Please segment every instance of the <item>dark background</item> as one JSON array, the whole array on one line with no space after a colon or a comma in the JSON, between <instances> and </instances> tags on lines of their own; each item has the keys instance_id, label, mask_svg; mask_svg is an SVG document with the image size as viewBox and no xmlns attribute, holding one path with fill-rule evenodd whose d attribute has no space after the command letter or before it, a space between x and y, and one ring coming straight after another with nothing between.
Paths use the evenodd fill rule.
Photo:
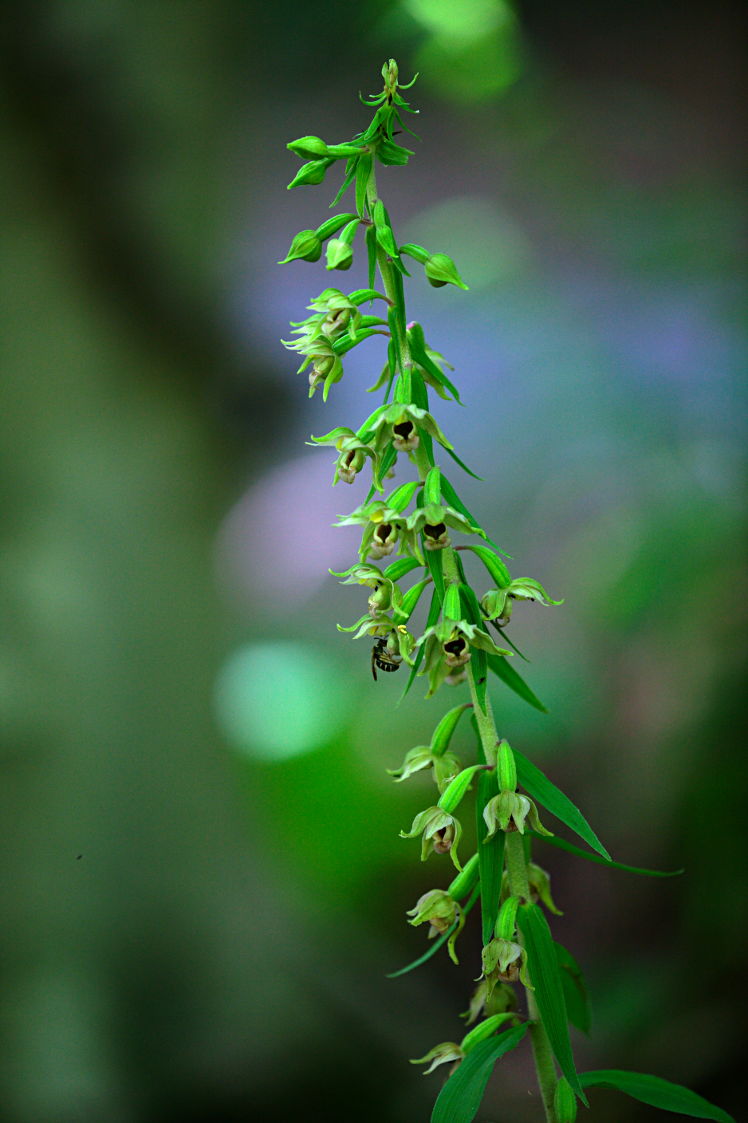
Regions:
<instances>
[{"instance_id":1,"label":"dark background","mask_svg":"<svg viewBox=\"0 0 748 1123\"><path fill-rule=\"evenodd\" d=\"M480 952L474 929L463 936L460 968L442 958L394 982L383 976L421 952L424 933L406 927L404 913L444 872L396 836L430 796L426 780L395 788L383 771L428 737L443 709L426 707L418 691L396 710L399 680L371 683L367 648L335 632L362 612L360 595L326 576L353 561L355 538L328 525L358 501L357 489L329 491L330 453L304 447L310 433L360 421L382 360L374 340L358 349L327 407L306 400L305 380L277 341L331 277L317 264L276 265L297 230L321 222L339 180L286 193L297 164L284 143L307 132L342 141L369 122L356 92L377 92L382 61L394 54L421 113L412 163L379 178L399 236L452 253L472 292L410 286L410 312L452 362L467 409L437 403L435 414L484 482L460 490L513 560L513 573L539 578L564 607L518 611L512 635L534 660L526 675L552 712L545 718L495 689L501 731L575 797L618 859L688 872L681 880L642 880L540 849L564 915L553 928L583 964L593 997L594 1035L576 1042L580 1067L629 1067L686 1082L740 1117L746 1095L741 1061L746 963L744 703L744 427L740 18L737 5L502 3L498 0L322 3L59 1L2 5L2 373L2 740L1 1119L6 1123L142 1123L294 1119L425 1120L441 1081L406 1064L439 1041L458 1039ZM478 1118L484 1123L539 1119L527 1049L502 1063ZM589 1118L609 1123L656 1118L656 1111L600 1090Z\"/></svg>"}]
</instances>

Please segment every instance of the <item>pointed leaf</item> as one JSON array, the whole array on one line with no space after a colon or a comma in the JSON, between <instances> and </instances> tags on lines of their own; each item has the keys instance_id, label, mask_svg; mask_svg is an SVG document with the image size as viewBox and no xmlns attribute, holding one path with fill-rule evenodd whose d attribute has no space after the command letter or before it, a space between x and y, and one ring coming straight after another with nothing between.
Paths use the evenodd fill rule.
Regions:
<instances>
[{"instance_id":1,"label":"pointed leaf","mask_svg":"<svg viewBox=\"0 0 748 1123\"><path fill-rule=\"evenodd\" d=\"M376 233L372 225L366 228L365 241L367 250L368 270L368 286L373 289L376 279L376 267L377 261L376 252L377 248Z\"/></svg>"},{"instance_id":2,"label":"pointed leaf","mask_svg":"<svg viewBox=\"0 0 748 1123\"><path fill-rule=\"evenodd\" d=\"M487 547L478 545L466 545L465 549L471 550L483 563L490 576L498 588L505 588L509 586L511 582L511 576L508 569L504 563L492 550Z\"/></svg>"},{"instance_id":3,"label":"pointed leaf","mask_svg":"<svg viewBox=\"0 0 748 1123\"><path fill-rule=\"evenodd\" d=\"M612 861L611 857L583 815L567 796L535 765L516 748L514 752L517 765L519 782L535 800L553 814L607 860Z\"/></svg>"},{"instance_id":4,"label":"pointed leaf","mask_svg":"<svg viewBox=\"0 0 748 1123\"><path fill-rule=\"evenodd\" d=\"M489 669L520 697L541 712L548 713L547 709L512 665L508 663L505 657L489 654L487 657Z\"/></svg>"},{"instance_id":5,"label":"pointed leaf","mask_svg":"<svg viewBox=\"0 0 748 1123\"><path fill-rule=\"evenodd\" d=\"M418 671L423 658L425 645L421 644L416 650L415 656L408 680L399 701L403 700L411 688ZM437 623L439 617L441 608L441 600L435 589L432 599L426 623L426 629Z\"/></svg>"},{"instance_id":6,"label":"pointed leaf","mask_svg":"<svg viewBox=\"0 0 748 1123\"><path fill-rule=\"evenodd\" d=\"M368 154L362 154L357 161L355 194L356 200L356 208L359 215L363 218L366 213L366 197L372 166L372 157Z\"/></svg>"},{"instance_id":7,"label":"pointed leaf","mask_svg":"<svg viewBox=\"0 0 748 1123\"><path fill-rule=\"evenodd\" d=\"M717 1123L735 1123L734 1117L687 1088L655 1076L621 1070L597 1070L580 1074L582 1087L608 1087L622 1092L643 1103L675 1113L699 1119L711 1120Z\"/></svg>"},{"instance_id":8,"label":"pointed leaf","mask_svg":"<svg viewBox=\"0 0 748 1123\"><path fill-rule=\"evenodd\" d=\"M587 1102L576 1072L569 1036L567 1014L563 990L563 983L551 933L544 915L536 904L527 904L520 907L518 914L518 925L523 937L528 959L528 970L534 990L535 999L555 1057L567 1081L586 1106Z\"/></svg>"},{"instance_id":9,"label":"pointed leaf","mask_svg":"<svg viewBox=\"0 0 748 1123\"><path fill-rule=\"evenodd\" d=\"M399 623L406 623L415 609L419 599L426 585L430 583L430 578L426 578L410 588L403 596L402 603L394 608L394 618Z\"/></svg>"},{"instance_id":10,"label":"pointed leaf","mask_svg":"<svg viewBox=\"0 0 748 1123\"><path fill-rule=\"evenodd\" d=\"M443 1087L437 1099L431 1117L431 1123L472 1123L479 1108L487 1084L497 1060L518 1045L528 1030L527 1024L505 1031L495 1037L491 1037L473 1047Z\"/></svg>"},{"instance_id":11,"label":"pointed leaf","mask_svg":"<svg viewBox=\"0 0 748 1123\"><path fill-rule=\"evenodd\" d=\"M453 448L445 446L447 452L458 465L470 476L477 480L482 481L484 477L481 477L472 471L462 460L456 453Z\"/></svg>"},{"instance_id":12,"label":"pointed leaf","mask_svg":"<svg viewBox=\"0 0 748 1123\"><path fill-rule=\"evenodd\" d=\"M356 172L356 167L359 157L351 157L347 160L346 167L345 177L339 190L330 205L330 209L334 208L340 201L353 180Z\"/></svg>"},{"instance_id":13,"label":"pointed leaf","mask_svg":"<svg viewBox=\"0 0 748 1123\"><path fill-rule=\"evenodd\" d=\"M424 550L425 561L434 582L435 591L438 598L440 607L444 597L443 555L441 550Z\"/></svg>"},{"instance_id":14,"label":"pointed leaf","mask_svg":"<svg viewBox=\"0 0 748 1123\"><path fill-rule=\"evenodd\" d=\"M597 864L642 876L658 878L668 878L682 875L686 872L683 868L672 871L661 871L633 866L615 861L590 852L579 847L556 835L550 836L542 836L533 832L534 836L539 838L543 841Z\"/></svg>"},{"instance_id":15,"label":"pointed leaf","mask_svg":"<svg viewBox=\"0 0 748 1123\"><path fill-rule=\"evenodd\" d=\"M554 945L561 973L564 994L569 1022L588 1035L591 1027L591 1014L588 997L581 970L577 962L568 950L555 940Z\"/></svg>"},{"instance_id":16,"label":"pointed leaf","mask_svg":"<svg viewBox=\"0 0 748 1123\"><path fill-rule=\"evenodd\" d=\"M473 515L461 500L454 488L442 473L442 494L447 503L453 507L465 516L471 524L475 531L497 551L507 557L512 557L503 551L486 535Z\"/></svg>"},{"instance_id":17,"label":"pointed leaf","mask_svg":"<svg viewBox=\"0 0 748 1123\"><path fill-rule=\"evenodd\" d=\"M505 833L498 830L488 842L484 841L488 833L488 828L483 817L483 810L490 799L497 794L497 787L495 773L485 772L480 775L476 803L476 824L480 879L482 927L482 942L485 947L493 937L496 920L498 915L504 860Z\"/></svg>"},{"instance_id":18,"label":"pointed leaf","mask_svg":"<svg viewBox=\"0 0 748 1123\"><path fill-rule=\"evenodd\" d=\"M471 652L472 668L472 672L474 679L477 699L482 712L486 714L487 676L487 654L485 650L473 646Z\"/></svg>"}]
</instances>

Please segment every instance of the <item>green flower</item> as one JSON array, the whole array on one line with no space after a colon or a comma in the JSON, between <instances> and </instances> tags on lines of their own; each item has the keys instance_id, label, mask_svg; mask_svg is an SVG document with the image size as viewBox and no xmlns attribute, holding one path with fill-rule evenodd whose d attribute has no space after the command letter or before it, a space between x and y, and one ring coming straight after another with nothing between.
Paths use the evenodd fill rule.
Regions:
<instances>
[{"instance_id":1,"label":"green flower","mask_svg":"<svg viewBox=\"0 0 748 1123\"><path fill-rule=\"evenodd\" d=\"M400 838L410 838L422 835L421 861L425 861L431 852L440 854L449 853L456 868L461 869L457 855L457 846L463 830L459 821L439 807L430 807L415 816L410 832L400 832Z\"/></svg>"},{"instance_id":2,"label":"green flower","mask_svg":"<svg viewBox=\"0 0 748 1123\"><path fill-rule=\"evenodd\" d=\"M532 988L526 970L527 957L525 949L515 941L495 936L482 950L482 959L483 973L488 986L489 996L498 982L507 983L513 983L519 980L527 987Z\"/></svg>"},{"instance_id":3,"label":"green flower","mask_svg":"<svg viewBox=\"0 0 748 1123\"><path fill-rule=\"evenodd\" d=\"M417 746L407 752L401 767L395 770L387 770L388 774L393 776L397 782L401 782L417 772L432 766L434 779L440 792L444 791L451 781L458 775L462 768L459 758L453 752L434 753L432 746Z\"/></svg>"},{"instance_id":4,"label":"green flower","mask_svg":"<svg viewBox=\"0 0 748 1123\"><path fill-rule=\"evenodd\" d=\"M488 634L476 625L447 618L427 629L417 642L417 646L424 643L424 667L419 673L429 675L429 688L427 696L432 696L445 679L464 666L471 658L471 647L478 648L497 655L511 655L511 651L498 648Z\"/></svg>"},{"instance_id":5,"label":"green flower","mask_svg":"<svg viewBox=\"0 0 748 1123\"><path fill-rule=\"evenodd\" d=\"M453 1066L452 1072L463 1058L464 1054L460 1046L453 1042L445 1042L437 1045L430 1050L426 1055L421 1058L411 1060L410 1064L421 1064L431 1062L429 1067L425 1070L423 1075L427 1075L440 1065L454 1061L458 1062Z\"/></svg>"},{"instance_id":6,"label":"green flower","mask_svg":"<svg viewBox=\"0 0 748 1123\"><path fill-rule=\"evenodd\" d=\"M385 501L376 500L358 508L347 516L339 516L337 525L360 525L364 527L359 553L362 563L368 557L377 560L393 553L399 541L404 550L423 564L423 559L416 534L408 527L406 518L399 511L389 507Z\"/></svg>"},{"instance_id":7,"label":"green flower","mask_svg":"<svg viewBox=\"0 0 748 1123\"><path fill-rule=\"evenodd\" d=\"M469 1009L460 1016L465 1018L467 1025L471 1025L483 1013L489 1016L507 1012L513 1012L517 1007L517 1000L515 992L509 984L492 982L482 977L471 997Z\"/></svg>"},{"instance_id":8,"label":"green flower","mask_svg":"<svg viewBox=\"0 0 748 1123\"><path fill-rule=\"evenodd\" d=\"M408 527L417 533L423 533L423 541L425 549L431 551L443 549L450 545L451 541L448 533L448 527L467 534L476 533L475 529L467 519L452 507L439 504L428 504L412 513L408 518L407 523Z\"/></svg>"},{"instance_id":9,"label":"green flower","mask_svg":"<svg viewBox=\"0 0 748 1123\"><path fill-rule=\"evenodd\" d=\"M491 621L498 627L504 627L510 620L514 601L518 599L533 600L546 606L563 604L563 600L552 600L538 582L529 578L518 578L511 581L508 586L498 589L491 589L482 598L480 604L485 619Z\"/></svg>"},{"instance_id":10,"label":"green flower","mask_svg":"<svg viewBox=\"0 0 748 1123\"><path fill-rule=\"evenodd\" d=\"M444 890L435 889L429 891L420 897L414 908L408 910L407 915L413 918L409 922L413 927L428 922L430 926L428 934L429 939L447 932L453 925L457 924L448 941L448 950L450 957L456 965L458 961L454 946L455 942L465 923L465 916L459 903Z\"/></svg>"},{"instance_id":11,"label":"green flower","mask_svg":"<svg viewBox=\"0 0 748 1123\"><path fill-rule=\"evenodd\" d=\"M453 447L430 414L425 410L413 405L394 402L390 406L382 407L377 416L372 420L370 428L373 435L372 442L379 452L391 443L397 451L411 451L418 447L420 441L419 430L426 432L446 449L451 450Z\"/></svg>"},{"instance_id":12,"label":"green flower","mask_svg":"<svg viewBox=\"0 0 748 1123\"><path fill-rule=\"evenodd\" d=\"M517 792L503 791L488 801L483 811L483 817L489 832L484 841L488 841L499 829L503 831L517 831L524 834L526 820L535 832L549 836L553 835L541 823L535 802L526 796Z\"/></svg>"}]
</instances>

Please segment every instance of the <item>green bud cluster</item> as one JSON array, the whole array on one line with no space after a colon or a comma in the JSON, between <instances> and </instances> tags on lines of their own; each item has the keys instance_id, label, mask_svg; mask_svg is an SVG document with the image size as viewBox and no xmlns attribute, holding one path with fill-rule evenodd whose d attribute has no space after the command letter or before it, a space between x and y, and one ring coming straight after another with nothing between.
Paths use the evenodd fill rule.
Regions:
<instances>
[{"instance_id":1,"label":"green bud cluster","mask_svg":"<svg viewBox=\"0 0 748 1123\"><path fill-rule=\"evenodd\" d=\"M538 708L544 708L510 662L518 650L506 634L517 601L558 606L536 579L512 577L499 550L463 501L436 456L444 454L472 476L430 410L429 390L443 400L461 401L446 371L452 367L427 341L421 324L409 322L404 304L405 257L421 266L428 285L468 290L451 256L398 238L377 186L376 167L404 166L413 154L394 140L407 126L402 115L415 112L402 96L397 64L391 59L382 67L383 91L362 101L375 111L369 126L349 141L332 145L310 134L287 145L304 163L288 187L319 184L337 161L343 165L343 179L332 208L352 189L356 208L296 234L282 263L319 260L326 242L326 269L349 271L363 239L368 286L349 293L329 287L309 303L310 317L291 325L295 339L283 343L302 357L299 374L311 365L309 396L321 385L324 401L344 373L344 355L376 335L386 340L386 360L369 392L384 391L381 403L358 425L338 426L310 443L335 450L333 482L352 483L368 469L371 483L366 498L337 524L361 529L358 560L336 577L365 589L366 611L351 625L337 628L371 641L371 674L408 669L406 692L420 675L428 681L427 697L465 682L470 700L448 707L427 743L408 749L400 766L389 771L397 782L430 775L437 792L400 837L421 840L421 860L450 858L457 872L446 888L428 889L407 914L412 927L427 924L434 950L446 942L449 956L457 963L455 943L475 902L480 899L483 934L482 972L465 1017L476 1026L461 1041L438 1044L415 1063L458 1066L476 1048L497 1035L512 1048L524 1033L515 985L524 985L533 1036L550 1063L537 1066L546 1117L554 1123L573 1123L577 1098L586 1103L569 1044L560 954L570 955L552 941L541 905L551 914L560 914L551 896L549 875L530 859L531 839L553 837L539 819L539 802L609 858L583 816L548 779L497 735L487 685L490 674ZM462 715L468 711L477 737L477 763L464 765L452 746ZM475 824L477 848L462 866L457 851L468 821ZM490 583L475 592L465 564L478 560ZM493 626L510 646L497 645L488 629ZM382 300L381 316L362 308ZM465 811L471 791L475 793L472 812Z\"/></svg>"}]
</instances>

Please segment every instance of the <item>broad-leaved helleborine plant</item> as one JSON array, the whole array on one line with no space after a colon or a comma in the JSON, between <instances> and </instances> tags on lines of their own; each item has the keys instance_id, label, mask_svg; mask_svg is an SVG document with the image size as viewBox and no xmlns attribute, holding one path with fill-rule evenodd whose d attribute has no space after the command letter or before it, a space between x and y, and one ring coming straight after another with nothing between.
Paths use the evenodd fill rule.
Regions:
<instances>
[{"instance_id":1,"label":"broad-leaved helleborine plant","mask_svg":"<svg viewBox=\"0 0 748 1123\"><path fill-rule=\"evenodd\" d=\"M435 792L401 837L420 841L420 858L438 871L437 887L427 886L408 914L410 925L425 927L432 942L425 953L395 976L420 966L441 949L457 963L457 942L475 905L480 904L481 951L476 988L467 1000L466 1031L430 1047L416 1063L451 1068L435 1103L431 1123L467 1123L475 1117L495 1062L530 1039L545 1118L550 1123L572 1123L589 1090L603 1085L670 1112L729 1123L731 1117L686 1088L653 1076L621 1070L577 1071L570 1038L570 1024L587 1034L591 1021L581 971L572 954L552 937L546 914L557 914L547 872L532 859L532 846L536 840L621 869L575 804L529 759L497 733L487 685L490 675L540 711L544 707L513 665L516 649L508 634L513 614L527 603L558 605L534 577L512 577L501 551L462 500L450 476L456 470L470 472L430 411L429 392L459 403L458 391L446 370L453 369L406 313L404 282L416 264L430 285L467 289L453 260L443 250L399 241L377 184L376 167L406 166L413 153L397 140L411 108L402 95L394 59L383 66L384 90L363 103L375 110L370 125L348 142L330 144L310 134L287 145L304 162L288 187L320 184L339 161L344 165L343 181L331 205L335 211L350 188L355 205L294 236L284 262L318 262L324 250L328 272L349 270L357 241L363 239L368 267L368 286L351 292L328 286L308 303L309 317L292 324L294 339L284 345L301 356L300 372L308 371L309 396L320 390L325 401L344 373L345 354L376 336L386 345L386 360L369 392L381 391L383 401L364 420L311 439L336 451L333 484L371 473L366 501L338 521L362 529L357 561L336 577L366 589L366 612L346 630L369 640L372 675L407 669L406 693L418 675L427 679L427 697L467 691L438 720L429 741L410 749L392 773L396 781L430 773ZM476 762L464 764L450 746L457 726L470 721L476 742ZM540 807L578 837L581 847L553 834L540 815ZM474 816L475 854L459 854L464 821Z\"/></svg>"}]
</instances>

